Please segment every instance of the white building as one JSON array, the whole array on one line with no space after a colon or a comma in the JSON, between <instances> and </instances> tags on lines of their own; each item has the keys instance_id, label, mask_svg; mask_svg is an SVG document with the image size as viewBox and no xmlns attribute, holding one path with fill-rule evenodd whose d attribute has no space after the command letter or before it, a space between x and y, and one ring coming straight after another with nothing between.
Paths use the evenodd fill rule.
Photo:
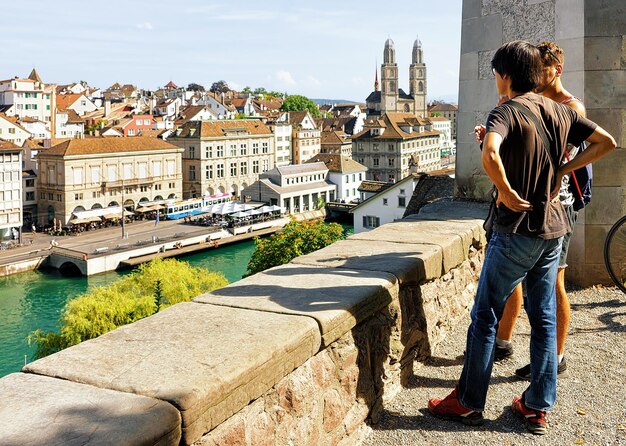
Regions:
<instances>
[{"instance_id":1,"label":"white building","mask_svg":"<svg viewBox=\"0 0 626 446\"><path fill-rule=\"evenodd\" d=\"M25 128L18 124L17 118L0 113L0 139L10 142L18 146L22 146L27 139L31 137L31 134Z\"/></svg>"},{"instance_id":2,"label":"white building","mask_svg":"<svg viewBox=\"0 0 626 446\"><path fill-rule=\"evenodd\" d=\"M419 175L410 175L364 201L350 211L354 216L354 232L357 233L367 231L387 223L403 218L407 206L411 198L419 179Z\"/></svg>"},{"instance_id":3,"label":"white building","mask_svg":"<svg viewBox=\"0 0 626 446\"><path fill-rule=\"evenodd\" d=\"M260 179L242 191L243 197L248 200L264 202L273 205L281 206L286 213L297 213L321 208L327 202L334 201L336 196L336 186L328 181L328 169L323 162L298 165L292 165L284 167L277 167L260 175Z\"/></svg>"},{"instance_id":4,"label":"white building","mask_svg":"<svg viewBox=\"0 0 626 446\"><path fill-rule=\"evenodd\" d=\"M56 114L55 127L55 138L63 139L70 138L78 138L84 136L84 122L74 110L68 109L66 110L58 109Z\"/></svg>"},{"instance_id":5,"label":"white building","mask_svg":"<svg viewBox=\"0 0 626 446\"><path fill-rule=\"evenodd\" d=\"M277 119L273 121L268 120L267 124L274 134L275 146L275 167L283 167L291 164L292 160L292 127L288 120L288 113L281 113Z\"/></svg>"},{"instance_id":6,"label":"white building","mask_svg":"<svg viewBox=\"0 0 626 446\"><path fill-rule=\"evenodd\" d=\"M451 121L447 118L441 117L431 117L428 119L432 122L433 129L440 132L440 141L441 155L448 155L452 153L453 144L452 139L452 125Z\"/></svg>"},{"instance_id":7,"label":"white building","mask_svg":"<svg viewBox=\"0 0 626 446\"><path fill-rule=\"evenodd\" d=\"M296 111L289 112L289 121L292 126L292 156L291 160L293 164L301 164L321 152L321 130L317 127L313 118L308 110Z\"/></svg>"},{"instance_id":8,"label":"white building","mask_svg":"<svg viewBox=\"0 0 626 446\"><path fill-rule=\"evenodd\" d=\"M37 72L33 69L28 79L23 79L16 77L11 79L0 81L0 105L6 114L16 116L20 118L29 117L45 122L50 122L52 105L54 101L54 86L46 86L41 80Z\"/></svg>"},{"instance_id":9,"label":"white building","mask_svg":"<svg viewBox=\"0 0 626 446\"><path fill-rule=\"evenodd\" d=\"M72 110L77 113L78 116L82 116L88 113L95 111L97 107L87 96L81 93L74 93L70 94L62 94L56 96L56 107L60 110Z\"/></svg>"},{"instance_id":10,"label":"white building","mask_svg":"<svg viewBox=\"0 0 626 446\"><path fill-rule=\"evenodd\" d=\"M19 121L19 124L30 134L32 138L37 139L50 139L51 135L48 124L35 118L25 117Z\"/></svg>"},{"instance_id":11,"label":"white building","mask_svg":"<svg viewBox=\"0 0 626 446\"><path fill-rule=\"evenodd\" d=\"M349 203L360 199L359 188L366 175L367 168L348 157L337 154L331 154L321 153L310 159L307 163L323 162L329 170L328 178L330 182L337 186L336 201L341 202Z\"/></svg>"},{"instance_id":12,"label":"white building","mask_svg":"<svg viewBox=\"0 0 626 446\"><path fill-rule=\"evenodd\" d=\"M22 149L18 146L10 142L0 139L0 240L5 239L10 239L14 228L18 232L22 225L22 166L21 155Z\"/></svg>"}]
</instances>

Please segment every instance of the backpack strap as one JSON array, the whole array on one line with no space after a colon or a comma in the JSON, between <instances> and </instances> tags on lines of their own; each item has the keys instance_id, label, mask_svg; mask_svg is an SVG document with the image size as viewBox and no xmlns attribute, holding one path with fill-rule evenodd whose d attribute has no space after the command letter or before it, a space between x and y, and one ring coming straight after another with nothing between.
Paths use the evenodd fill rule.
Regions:
<instances>
[{"instance_id":1,"label":"backpack strap","mask_svg":"<svg viewBox=\"0 0 626 446\"><path fill-rule=\"evenodd\" d=\"M547 154L553 169L556 175L555 161L554 163L550 149L550 140L546 132L540 122L538 117L527 107L524 105L512 100L506 103L517 110L523 115L531 122L533 123L539 136L542 141L542 144Z\"/></svg>"}]
</instances>

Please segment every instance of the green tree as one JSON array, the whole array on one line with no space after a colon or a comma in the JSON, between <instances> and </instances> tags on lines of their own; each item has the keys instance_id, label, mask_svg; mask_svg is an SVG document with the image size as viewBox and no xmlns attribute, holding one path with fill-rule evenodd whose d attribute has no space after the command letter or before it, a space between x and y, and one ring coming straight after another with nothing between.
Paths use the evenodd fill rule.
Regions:
<instances>
[{"instance_id":1,"label":"green tree","mask_svg":"<svg viewBox=\"0 0 626 446\"><path fill-rule=\"evenodd\" d=\"M105 287L96 287L68 302L60 319L60 332L45 332L39 329L29 334L28 340L29 344L36 344L35 358L40 358L89 339L95 338L105 333L153 314L162 309L177 303L190 300L200 294L225 286L228 282L222 274L192 267L188 263L170 259L165 260L157 259L139 267L137 271Z\"/></svg>"},{"instance_id":2,"label":"green tree","mask_svg":"<svg viewBox=\"0 0 626 446\"><path fill-rule=\"evenodd\" d=\"M267 95L268 92L267 91L264 87L258 87L253 91L254 95Z\"/></svg>"},{"instance_id":3,"label":"green tree","mask_svg":"<svg viewBox=\"0 0 626 446\"><path fill-rule=\"evenodd\" d=\"M307 254L327 246L344 237L343 228L337 223L326 224L322 221L300 222L292 220L282 231L264 239L255 237L255 249L249 262L247 268L246 276L260 272L272 267L287 263L298 256Z\"/></svg>"},{"instance_id":4,"label":"green tree","mask_svg":"<svg viewBox=\"0 0 626 446\"><path fill-rule=\"evenodd\" d=\"M189 83L187 89L187 90L194 91L205 91L204 85L203 87L202 85L195 83Z\"/></svg>"},{"instance_id":5,"label":"green tree","mask_svg":"<svg viewBox=\"0 0 626 446\"><path fill-rule=\"evenodd\" d=\"M304 96L298 95L294 95L286 97L281 108L282 111L299 111L308 110L314 118L320 117L320 112L318 106L313 101L308 98Z\"/></svg>"},{"instance_id":6,"label":"green tree","mask_svg":"<svg viewBox=\"0 0 626 446\"><path fill-rule=\"evenodd\" d=\"M222 80L215 82L211 85L210 90L211 92L216 93L225 93L229 91L230 91L230 89L228 85L225 80Z\"/></svg>"}]
</instances>

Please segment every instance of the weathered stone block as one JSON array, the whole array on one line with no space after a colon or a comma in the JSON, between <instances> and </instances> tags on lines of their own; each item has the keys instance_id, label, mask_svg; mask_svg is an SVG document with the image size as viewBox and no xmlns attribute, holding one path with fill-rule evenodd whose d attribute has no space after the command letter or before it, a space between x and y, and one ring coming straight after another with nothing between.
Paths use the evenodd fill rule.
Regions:
<instances>
[{"instance_id":1,"label":"weathered stone block","mask_svg":"<svg viewBox=\"0 0 626 446\"><path fill-rule=\"evenodd\" d=\"M459 102L464 112L473 111L488 111L494 108L497 103L499 96L493 79L481 79L473 81L472 80L460 81L459 98ZM474 126L471 126L468 131L472 131Z\"/></svg>"},{"instance_id":2,"label":"weathered stone block","mask_svg":"<svg viewBox=\"0 0 626 446\"><path fill-rule=\"evenodd\" d=\"M341 269L289 264L270 269L194 299L195 302L249 309L260 311L307 316L318 322L321 332L323 345L327 346L373 313L389 304L398 292L397 279L391 274L375 271Z\"/></svg>"},{"instance_id":3,"label":"weathered stone block","mask_svg":"<svg viewBox=\"0 0 626 446\"><path fill-rule=\"evenodd\" d=\"M461 55L467 53L474 51L481 51L491 49L496 49L503 44L503 20L500 14L487 15L489 16L464 19L462 22Z\"/></svg>"},{"instance_id":4,"label":"weathered stone block","mask_svg":"<svg viewBox=\"0 0 626 446\"><path fill-rule=\"evenodd\" d=\"M549 1L525 6L521 2L501 1L497 2L502 4L503 28L503 42L507 42L515 40L530 40L534 43L547 40L554 40L555 32L555 6L553 1Z\"/></svg>"},{"instance_id":5,"label":"weathered stone block","mask_svg":"<svg viewBox=\"0 0 626 446\"><path fill-rule=\"evenodd\" d=\"M481 6L482 0L464 0L462 3L462 19L476 18L481 16Z\"/></svg>"},{"instance_id":6,"label":"weathered stone block","mask_svg":"<svg viewBox=\"0 0 626 446\"><path fill-rule=\"evenodd\" d=\"M585 1L584 18L584 25L585 35L590 36L608 36L623 35L626 29L626 9L623 0L596 0L592 2L590 1Z\"/></svg>"},{"instance_id":7,"label":"weathered stone block","mask_svg":"<svg viewBox=\"0 0 626 446\"><path fill-rule=\"evenodd\" d=\"M319 350L320 338L318 326L311 318L195 303L181 303L168 308L155 315L29 364L25 367L25 371L159 399L170 402L181 411L183 425L182 443L190 444L263 393Z\"/></svg>"},{"instance_id":8,"label":"weathered stone block","mask_svg":"<svg viewBox=\"0 0 626 446\"><path fill-rule=\"evenodd\" d=\"M590 70L620 70L622 67L622 61L624 57L623 48L624 36L608 36L606 37L587 37L584 42L585 69Z\"/></svg>"},{"instance_id":9,"label":"weathered stone block","mask_svg":"<svg viewBox=\"0 0 626 446\"><path fill-rule=\"evenodd\" d=\"M609 187L623 187L626 183L626 149L617 149L605 157L597 161L593 165L593 183L594 187L600 187L604 186ZM591 202L595 202L595 197L593 197Z\"/></svg>"},{"instance_id":10,"label":"weathered stone block","mask_svg":"<svg viewBox=\"0 0 626 446\"><path fill-rule=\"evenodd\" d=\"M496 50L489 50L487 51L479 51L478 64L478 79L490 81L495 86L495 81L492 69L491 62ZM494 103L492 107L496 104Z\"/></svg>"},{"instance_id":11,"label":"weathered stone block","mask_svg":"<svg viewBox=\"0 0 626 446\"><path fill-rule=\"evenodd\" d=\"M555 17L556 21L555 28L555 39L560 43L562 39L576 38L581 37L584 32L584 0L556 0L555 5ZM566 58L568 53L566 51Z\"/></svg>"},{"instance_id":12,"label":"weathered stone block","mask_svg":"<svg viewBox=\"0 0 626 446\"><path fill-rule=\"evenodd\" d=\"M458 265L465 259L469 247L474 241L474 225L470 223L450 222L445 223L428 221L408 221L404 220L384 225L369 232L352 235L351 239L360 240L397 242L411 244L419 243L426 244L431 244L441 247L443 254L443 274ZM475 242L480 243L480 238Z\"/></svg>"},{"instance_id":13,"label":"weathered stone block","mask_svg":"<svg viewBox=\"0 0 626 446\"><path fill-rule=\"evenodd\" d=\"M409 282L418 283L424 280L430 280L440 275L442 262L442 252L439 247L425 244L414 244L383 242L374 243L370 240L356 240L352 238L337 242L327 247L310 254L296 258L291 263L296 264L361 270L380 271L395 275L401 284Z\"/></svg>"},{"instance_id":14,"label":"weathered stone block","mask_svg":"<svg viewBox=\"0 0 626 446\"><path fill-rule=\"evenodd\" d=\"M621 217L626 214L626 187L594 187L592 200L589 205L585 208L587 225L611 225Z\"/></svg>"},{"instance_id":15,"label":"weathered stone block","mask_svg":"<svg viewBox=\"0 0 626 446\"><path fill-rule=\"evenodd\" d=\"M618 149L615 153L608 156L609 157L624 156L622 150L622 154L618 154L619 148L626 149L626 109L587 109L587 117L602 127L613 136L616 141Z\"/></svg>"},{"instance_id":16,"label":"weathered stone block","mask_svg":"<svg viewBox=\"0 0 626 446\"><path fill-rule=\"evenodd\" d=\"M178 410L168 403L147 397L103 389L60 379L24 373L16 373L0 378L0 445L104 445L108 444L125 445L177 445L181 435L181 418Z\"/></svg>"},{"instance_id":17,"label":"weathered stone block","mask_svg":"<svg viewBox=\"0 0 626 446\"><path fill-rule=\"evenodd\" d=\"M586 71L585 76L585 104L588 109L622 109L626 101L626 88L623 87L626 85L626 70L614 70L612 71Z\"/></svg>"},{"instance_id":18,"label":"weathered stone block","mask_svg":"<svg viewBox=\"0 0 626 446\"><path fill-rule=\"evenodd\" d=\"M463 54L461 54L460 61L460 69L459 76L460 80L478 80L478 53L475 51Z\"/></svg>"},{"instance_id":19,"label":"weathered stone block","mask_svg":"<svg viewBox=\"0 0 626 446\"><path fill-rule=\"evenodd\" d=\"M565 58L564 75L566 75L570 72L584 71L586 62L585 55L585 39L582 36L578 37L558 40L558 43L565 52ZM566 83L569 91L569 82Z\"/></svg>"}]
</instances>

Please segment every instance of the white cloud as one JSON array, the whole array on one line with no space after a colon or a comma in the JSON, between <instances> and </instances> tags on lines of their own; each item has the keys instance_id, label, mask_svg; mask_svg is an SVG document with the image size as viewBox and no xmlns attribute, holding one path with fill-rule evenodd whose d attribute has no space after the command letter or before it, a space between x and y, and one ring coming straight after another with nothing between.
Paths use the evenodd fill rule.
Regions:
<instances>
[{"instance_id":1,"label":"white cloud","mask_svg":"<svg viewBox=\"0 0 626 446\"><path fill-rule=\"evenodd\" d=\"M149 22L144 22L136 25L136 26L138 29L147 30L151 30L153 29L153 25Z\"/></svg>"},{"instance_id":2,"label":"white cloud","mask_svg":"<svg viewBox=\"0 0 626 446\"><path fill-rule=\"evenodd\" d=\"M282 69L276 72L276 78L282 83L287 86L292 86L296 85L296 82L292 76L288 71Z\"/></svg>"},{"instance_id":3,"label":"white cloud","mask_svg":"<svg viewBox=\"0 0 626 446\"><path fill-rule=\"evenodd\" d=\"M310 75L305 78L304 83L311 86L321 86L321 82L318 79L311 75Z\"/></svg>"}]
</instances>

